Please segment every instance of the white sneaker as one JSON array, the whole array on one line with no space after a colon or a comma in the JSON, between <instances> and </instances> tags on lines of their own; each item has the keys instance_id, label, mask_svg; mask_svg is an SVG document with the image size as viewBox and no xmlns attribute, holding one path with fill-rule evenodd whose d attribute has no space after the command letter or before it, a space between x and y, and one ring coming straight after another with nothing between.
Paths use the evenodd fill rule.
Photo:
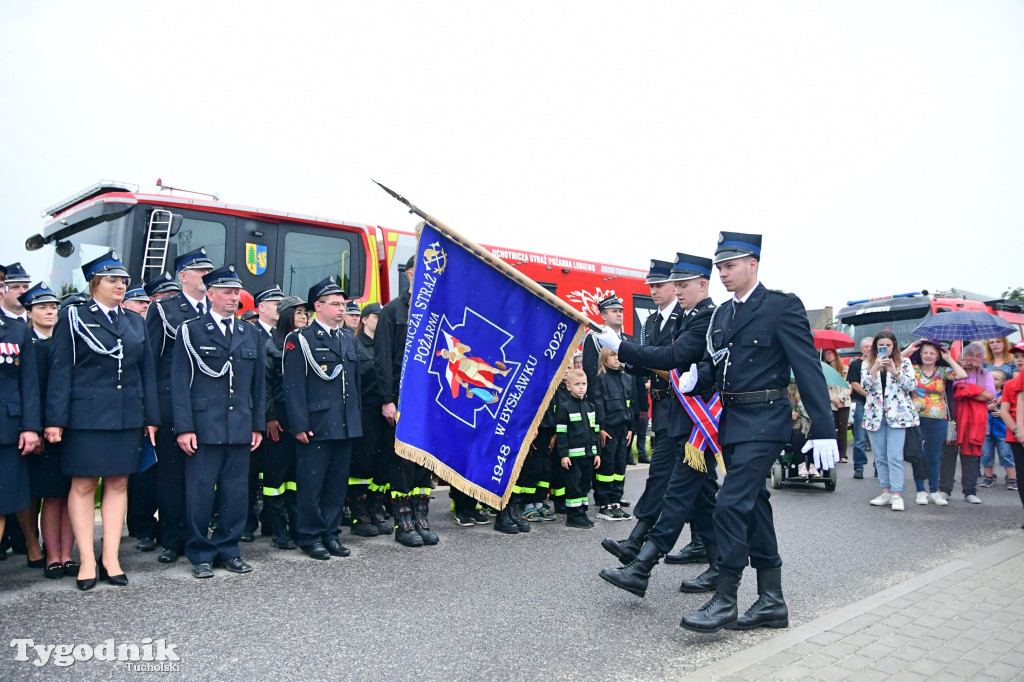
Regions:
<instances>
[{"instance_id":1,"label":"white sneaker","mask_svg":"<svg viewBox=\"0 0 1024 682\"><path fill-rule=\"evenodd\" d=\"M905 509L904 502L902 496L898 495L893 495L891 503L891 509L894 511L904 511Z\"/></svg>"},{"instance_id":2,"label":"white sneaker","mask_svg":"<svg viewBox=\"0 0 1024 682\"><path fill-rule=\"evenodd\" d=\"M948 503L943 493L937 492L929 494L930 501L937 506L948 506Z\"/></svg>"},{"instance_id":3,"label":"white sneaker","mask_svg":"<svg viewBox=\"0 0 1024 682\"><path fill-rule=\"evenodd\" d=\"M971 504L981 504L981 500L977 496L972 494L972 495L965 495L965 501Z\"/></svg>"},{"instance_id":4,"label":"white sneaker","mask_svg":"<svg viewBox=\"0 0 1024 682\"><path fill-rule=\"evenodd\" d=\"M808 475L811 477L817 477L819 473L816 467L812 464L811 464L808 469Z\"/></svg>"},{"instance_id":5,"label":"white sneaker","mask_svg":"<svg viewBox=\"0 0 1024 682\"><path fill-rule=\"evenodd\" d=\"M917 492L915 502L919 505L927 505L929 501L929 498L927 493L923 491Z\"/></svg>"},{"instance_id":6,"label":"white sneaker","mask_svg":"<svg viewBox=\"0 0 1024 682\"><path fill-rule=\"evenodd\" d=\"M878 496L870 501L871 506L886 506L890 505L894 497L891 493L883 493Z\"/></svg>"},{"instance_id":7,"label":"white sneaker","mask_svg":"<svg viewBox=\"0 0 1024 682\"><path fill-rule=\"evenodd\" d=\"M941 491L937 494L942 498L942 500L948 503L949 496L947 493Z\"/></svg>"},{"instance_id":8,"label":"white sneaker","mask_svg":"<svg viewBox=\"0 0 1024 682\"><path fill-rule=\"evenodd\" d=\"M798 466L797 475L800 477L806 477L808 474L808 469L806 463L802 462Z\"/></svg>"}]
</instances>

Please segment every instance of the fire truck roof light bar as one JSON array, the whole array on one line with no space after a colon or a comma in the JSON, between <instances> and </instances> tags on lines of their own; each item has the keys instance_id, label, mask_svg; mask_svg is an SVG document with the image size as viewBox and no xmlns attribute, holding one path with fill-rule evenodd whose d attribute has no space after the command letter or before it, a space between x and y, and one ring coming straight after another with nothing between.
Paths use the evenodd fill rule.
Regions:
<instances>
[{"instance_id":1,"label":"fire truck roof light bar","mask_svg":"<svg viewBox=\"0 0 1024 682\"><path fill-rule=\"evenodd\" d=\"M79 203L88 198L107 191L121 191L134 193L138 191L138 185L115 181L101 180L93 185L45 209L41 213L41 217L49 216L54 217L65 210Z\"/></svg>"},{"instance_id":2,"label":"fire truck roof light bar","mask_svg":"<svg viewBox=\"0 0 1024 682\"><path fill-rule=\"evenodd\" d=\"M904 298L922 295L927 295L927 291L919 291L917 292L912 292L887 296L858 300L848 301L846 305L850 306L862 303L898 298Z\"/></svg>"}]
</instances>

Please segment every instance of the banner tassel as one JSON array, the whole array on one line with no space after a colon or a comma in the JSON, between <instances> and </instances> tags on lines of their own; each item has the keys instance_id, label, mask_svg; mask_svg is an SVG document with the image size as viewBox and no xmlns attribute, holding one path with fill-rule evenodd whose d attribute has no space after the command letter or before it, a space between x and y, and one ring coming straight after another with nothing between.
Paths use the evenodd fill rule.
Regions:
<instances>
[{"instance_id":1,"label":"banner tassel","mask_svg":"<svg viewBox=\"0 0 1024 682\"><path fill-rule=\"evenodd\" d=\"M703 450L698 448L692 444L688 442L685 446L684 462L696 471L706 473L707 469Z\"/></svg>"}]
</instances>

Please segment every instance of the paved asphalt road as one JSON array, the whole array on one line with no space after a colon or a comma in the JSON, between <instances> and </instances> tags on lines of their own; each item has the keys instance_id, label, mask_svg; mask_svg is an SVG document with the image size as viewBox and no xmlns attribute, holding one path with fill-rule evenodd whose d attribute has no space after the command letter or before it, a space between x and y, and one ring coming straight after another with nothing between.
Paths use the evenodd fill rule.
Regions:
<instances>
[{"instance_id":1,"label":"paved asphalt road","mask_svg":"<svg viewBox=\"0 0 1024 682\"><path fill-rule=\"evenodd\" d=\"M0 679L131 679L123 664L93 661L62 668L15 661L11 640L28 637L40 644L127 642L164 638L177 646L182 671L162 674L182 679L381 680L652 680L671 679L773 636L772 632L692 634L677 627L683 612L701 606L706 596L679 594L677 582L702 570L696 566L657 566L645 600L615 589L597 578L598 570L617 563L599 547L602 536L625 537L631 523L601 522L591 531L568 529L560 522L534 524L532 533L506 537L486 527L463 529L453 525L445 491L436 491L431 513L442 540L438 547L408 550L388 538L365 539L342 536L354 555L319 563L296 551L273 550L265 537L242 549L255 571L243 577L220 571L209 581L194 580L184 559L170 569L156 563L154 554L137 553L131 540L122 546L122 563L132 582L126 589L102 584L90 593L77 593L71 580L46 581L16 556L0 563ZM904 514L867 506L878 490L874 479L853 480L851 465L842 464L838 490L827 494L822 486L785 488L772 494L784 568L784 585L793 625L801 624L947 561L1021 532L1018 495L1001 488L982 489L983 506L966 505L958 494L947 508L909 504ZM636 500L642 489L646 467L631 467L626 480L627 499ZM741 587L741 609L755 598L755 580L749 571Z\"/></svg>"}]
</instances>

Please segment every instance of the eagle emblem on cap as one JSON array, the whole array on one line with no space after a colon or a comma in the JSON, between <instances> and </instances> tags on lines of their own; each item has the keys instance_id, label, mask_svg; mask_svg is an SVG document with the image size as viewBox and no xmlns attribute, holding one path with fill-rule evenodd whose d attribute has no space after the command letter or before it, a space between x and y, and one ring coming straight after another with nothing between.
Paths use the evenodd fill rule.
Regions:
<instances>
[{"instance_id":1,"label":"eagle emblem on cap","mask_svg":"<svg viewBox=\"0 0 1024 682\"><path fill-rule=\"evenodd\" d=\"M119 258L116 252L115 251L111 251L111 257L116 260L119 260Z\"/></svg>"},{"instance_id":2,"label":"eagle emblem on cap","mask_svg":"<svg viewBox=\"0 0 1024 682\"><path fill-rule=\"evenodd\" d=\"M230 272L234 272L235 270L234 266L233 265L229 265L228 267L228 271Z\"/></svg>"},{"instance_id":3,"label":"eagle emblem on cap","mask_svg":"<svg viewBox=\"0 0 1024 682\"><path fill-rule=\"evenodd\" d=\"M723 243L725 239L724 235L725 234L720 232L719 236L718 243L721 244Z\"/></svg>"},{"instance_id":4,"label":"eagle emblem on cap","mask_svg":"<svg viewBox=\"0 0 1024 682\"><path fill-rule=\"evenodd\" d=\"M205 247L201 247L199 250L200 253L204 255L206 255L207 251L206 253Z\"/></svg>"},{"instance_id":5,"label":"eagle emblem on cap","mask_svg":"<svg viewBox=\"0 0 1024 682\"><path fill-rule=\"evenodd\" d=\"M656 263L654 259L653 258L650 262L650 268L654 268L656 264Z\"/></svg>"}]
</instances>

